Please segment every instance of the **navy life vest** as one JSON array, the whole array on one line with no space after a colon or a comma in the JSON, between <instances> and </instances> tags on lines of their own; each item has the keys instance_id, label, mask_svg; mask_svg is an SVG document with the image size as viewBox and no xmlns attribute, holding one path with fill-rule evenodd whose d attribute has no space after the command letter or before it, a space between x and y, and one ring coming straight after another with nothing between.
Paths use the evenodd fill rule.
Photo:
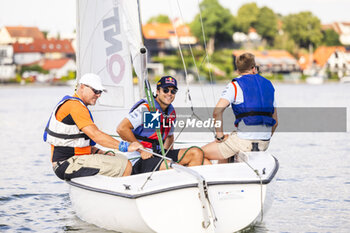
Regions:
<instances>
[{"instance_id":1,"label":"navy life vest","mask_svg":"<svg viewBox=\"0 0 350 233\"><path fill-rule=\"evenodd\" d=\"M132 131L134 135L140 142L144 147L148 148L152 148L153 151L159 151L160 149L158 138L157 134L155 129L144 128L143 123L141 125ZM176 119L176 115L174 107L170 104L164 113L158 103L155 99L155 108L161 113L160 120L160 130L162 137L164 143L169 134L170 131L173 126L173 121L174 123ZM142 99L136 103L131 109L129 113L133 112L136 108L143 104L150 112L150 107L146 99Z\"/></svg>"},{"instance_id":2,"label":"navy life vest","mask_svg":"<svg viewBox=\"0 0 350 233\"><path fill-rule=\"evenodd\" d=\"M232 80L232 84L236 80L243 92L244 102L236 105L232 103L231 106L233 110L234 114L236 118L235 123L236 128L242 119L246 125L263 125L272 126L277 122L272 117L274 110L274 88L271 82L258 74L250 74L248 75L244 75L238 78Z\"/></svg>"}]
</instances>

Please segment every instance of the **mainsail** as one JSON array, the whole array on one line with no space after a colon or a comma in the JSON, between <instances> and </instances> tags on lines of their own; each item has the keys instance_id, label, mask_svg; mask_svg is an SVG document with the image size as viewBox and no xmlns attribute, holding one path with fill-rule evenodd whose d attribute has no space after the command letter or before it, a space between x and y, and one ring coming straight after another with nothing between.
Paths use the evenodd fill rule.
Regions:
<instances>
[{"instance_id":1,"label":"mainsail","mask_svg":"<svg viewBox=\"0 0 350 233\"><path fill-rule=\"evenodd\" d=\"M85 73L94 73L100 75L103 85L107 88L107 93L103 93L95 106L91 108L94 113L95 123L104 131L111 133L115 132L116 127L135 101L135 97L132 79L132 63L138 78L142 72L141 70L140 49L143 46L141 34L137 0L77 0L77 81Z\"/></svg>"}]
</instances>

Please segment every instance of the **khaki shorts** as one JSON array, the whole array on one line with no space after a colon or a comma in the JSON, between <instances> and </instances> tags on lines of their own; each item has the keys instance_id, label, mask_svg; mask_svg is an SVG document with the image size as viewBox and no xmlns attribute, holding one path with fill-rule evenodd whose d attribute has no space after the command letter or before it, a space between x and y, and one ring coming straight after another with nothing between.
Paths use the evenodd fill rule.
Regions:
<instances>
[{"instance_id":1,"label":"khaki shorts","mask_svg":"<svg viewBox=\"0 0 350 233\"><path fill-rule=\"evenodd\" d=\"M69 165L65 171L65 174L71 174L77 171L82 167L87 168L92 168L99 169L98 174L114 177L118 177L122 176L124 172L127 165L128 159L124 155L118 154L114 156L105 155L99 154L94 154L90 155L74 156L68 159Z\"/></svg>"},{"instance_id":2,"label":"khaki shorts","mask_svg":"<svg viewBox=\"0 0 350 233\"><path fill-rule=\"evenodd\" d=\"M228 158L233 156L237 154L241 151L246 152L252 151L253 147L252 143L257 143L259 151L264 151L268 148L269 144L269 140L264 141L262 140L252 140L242 139L237 136L237 132L232 132L229 136L224 142L218 143L218 146L219 150L224 158Z\"/></svg>"}]
</instances>

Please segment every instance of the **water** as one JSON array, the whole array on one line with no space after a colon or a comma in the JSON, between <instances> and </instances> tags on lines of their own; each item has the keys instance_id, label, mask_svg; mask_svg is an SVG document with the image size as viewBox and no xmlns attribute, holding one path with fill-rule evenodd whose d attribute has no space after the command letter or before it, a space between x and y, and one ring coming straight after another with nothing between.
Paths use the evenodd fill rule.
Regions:
<instances>
[{"instance_id":1,"label":"water","mask_svg":"<svg viewBox=\"0 0 350 233\"><path fill-rule=\"evenodd\" d=\"M53 174L50 163L49 146L42 141L42 133L49 115L54 106L63 95L72 93L72 87L33 87L0 87L0 216L0 232L110 232L81 221L76 217L70 203L68 192L68 185L61 181ZM350 232L350 133L275 133L269 151L277 157L280 163L280 168L276 185L276 191L273 205L262 223L256 225L252 232ZM350 85L333 83L319 86L303 85L276 84L278 106L285 107L346 107L349 116L350 102ZM194 102L203 104L201 91L199 86L194 86L191 90ZM211 95L218 97L224 85L217 85ZM179 106L183 101L181 87L174 106ZM350 124L348 116L348 129Z\"/></svg>"}]
</instances>

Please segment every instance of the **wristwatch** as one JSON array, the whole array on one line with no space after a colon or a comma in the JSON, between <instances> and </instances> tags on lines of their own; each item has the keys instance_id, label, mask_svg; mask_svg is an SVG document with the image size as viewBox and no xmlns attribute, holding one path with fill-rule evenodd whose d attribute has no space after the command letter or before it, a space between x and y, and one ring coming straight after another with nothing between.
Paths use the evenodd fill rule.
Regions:
<instances>
[{"instance_id":1,"label":"wristwatch","mask_svg":"<svg viewBox=\"0 0 350 233\"><path fill-rule=\"evenodd\" d=\"M219 141L222 141L225 137L225 135L224 135L221 137L217 137L217 135L215 135L215 139Z\"/></svg>"}]
</instances>

